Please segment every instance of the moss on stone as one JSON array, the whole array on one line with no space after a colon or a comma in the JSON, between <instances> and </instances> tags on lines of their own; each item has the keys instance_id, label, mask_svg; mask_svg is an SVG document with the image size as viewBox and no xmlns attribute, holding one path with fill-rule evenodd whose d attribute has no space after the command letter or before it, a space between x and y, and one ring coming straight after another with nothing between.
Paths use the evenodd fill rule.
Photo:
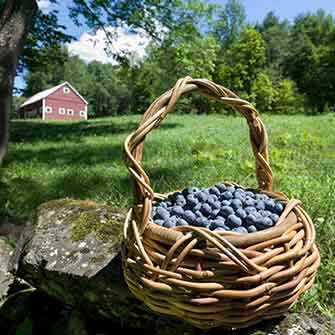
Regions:
<instances>
[{"instance_id":1,"label":"moss on stone","mask_svg":"<svg viewBox=\"0 0 335 335\"><path fill-rule=\"evenodd\" d=\"M68 220L71 225L71 240L76 241L83 240L88 234L93 233L96 237L98 239L105 242L111 238L119 240L122 234L122 227L124 215L120 209L114 209L107 206L101 206L92 210L86 211L80 213Z\"/></svg>"},{"instance_id":2,"label":"moss on stone","mask_svg":"<svg viewBox=\"0 0 335 335\"><path fill-rule=\"evenodd\" d=\"M125 216L126 211L123 209L115 208L105 205L98 204L89 200L77 200L69 198L53 200L40 205L37 212L46 210L47 211L55 211L65 216L64 221L65 222L71 225L71 239L74 241L79 241L85 239L86 236L92 233L96 236L96 238L104 242L108 241L111 237L118 240L122 237L122 226Z\"/></svg>"}]
</instances>

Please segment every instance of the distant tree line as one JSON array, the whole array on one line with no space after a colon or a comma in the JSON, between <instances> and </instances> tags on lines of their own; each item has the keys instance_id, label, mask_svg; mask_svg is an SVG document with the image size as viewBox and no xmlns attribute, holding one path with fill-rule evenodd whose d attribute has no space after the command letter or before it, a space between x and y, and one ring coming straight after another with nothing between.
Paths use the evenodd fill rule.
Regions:
<instances>
[{"instance_id":1,"label":"distant tree line","mask_svg":"<svg viewBox=\"0 0 335 335\"><path fill-rule=\"evenodd\" d=\"M282 114L334 112L335 102L335 23L333 17L321 9L315 13L301 14L292 23L280 19L273 12L268 13L262 22L252 26L246 22L245 10L238 0L229 0L225 6L210 5L201 1L190 0L179 3L171 17L178 22L166 29L164 35L153 39L147 49L147 56L139 63L132 62L130 58L119 59L118 65L102 64L97 62L85 63L77 57L69 55L63 43L72 38L63 33L55 37L59 44L45 44L36 54L32 53L35 41L32 33L29 42L26 46L25 59L27 87L24 92L25 97L64 81L69 81L90 103L89 112L91 116L100 116L142 113L155 98L170 88L179 77L189 75L195 78L208 78L229 88L245 99L251 101L260 112ZM198 113L227 112L221 104L196 95L182 99L176 110L181 113ZM47 24L56 26L58 22L52 21ZM42 27L34 27L37 31Z\"/></svg>"}]
</instances>

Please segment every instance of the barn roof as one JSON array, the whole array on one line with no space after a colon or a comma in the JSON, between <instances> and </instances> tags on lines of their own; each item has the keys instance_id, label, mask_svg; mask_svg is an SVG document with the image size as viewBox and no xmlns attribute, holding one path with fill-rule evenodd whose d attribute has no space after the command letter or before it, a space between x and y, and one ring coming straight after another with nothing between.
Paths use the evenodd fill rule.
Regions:
<instances>
[{"instance_id":1,"label":"barn roof","mask_svg":"<svg viewBox=\"0 0 335 335\"><path fill-rule=\"evenodd\" d=\"M58 85L54 87L47 89L36 94L27 99L20 107L21 108L23 107L39 101L45 98L56 91L60 88L65 85L67 85L76 93L74 94L78 95L87 105L88 103L79 93L72 85L67 82L65 82L63 83Z\"/></svg>"}]
</instances>

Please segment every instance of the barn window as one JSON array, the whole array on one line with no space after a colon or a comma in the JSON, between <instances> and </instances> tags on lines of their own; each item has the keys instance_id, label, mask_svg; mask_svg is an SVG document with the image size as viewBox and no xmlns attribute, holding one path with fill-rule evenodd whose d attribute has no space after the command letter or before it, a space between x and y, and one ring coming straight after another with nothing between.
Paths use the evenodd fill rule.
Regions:
<instances>
[{"instance_id":1,"label":"barn window","mask_svg":"<svg viewBox=\"0 0 335 335\"><path fill-rule=\"evenodd\" d=\"M68 115L74 115L74 111L72 109L68 109L67 112Z\"/></svg>"},{"instance_id":2,"label":"barn window","mask_svg":"<svg viewBox=\"0 0 335 335\"><path fill-rule=\"evenodd\" d=\"M63 90L64 94L68 94L70 91L69 87L65 86L64 85Z\"/></svg>"},{"instance_id":3,"label":"barn window","mask_svg":"<svg viewBox=\"0 0 335 335\"><path fill-rule=\"evenodd\" d=\"M46 106L45 110L47 114L48 113L52 113L52 107L50 106Z\"/></svg>"},{"instance_id":4,"label":"barn window","mask_svg":"<svg viewBox=\"0 0 335 335\"><path fill-rule=\"evenodd\" d=\"M80 115L81 117L85 117L86 116L86 112L84 111L80 111Z\"/></svg>"},{"instance_id":5,"label":"barn window","mask_svg":"<svg viewBox=\"0 0 335 335\"><path fill-rule=\"evenodd\" d=\"M64 115L65 115L65 108L61 107L59 109L59 114Z\"/></svg>"}]
</instances>

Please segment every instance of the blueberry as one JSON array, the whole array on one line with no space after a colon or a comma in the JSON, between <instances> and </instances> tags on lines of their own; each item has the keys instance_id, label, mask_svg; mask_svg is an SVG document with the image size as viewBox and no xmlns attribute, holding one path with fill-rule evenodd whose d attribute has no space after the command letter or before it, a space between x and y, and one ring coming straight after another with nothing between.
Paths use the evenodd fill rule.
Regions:
<instances>
[{"instance_id":1,"label":"blueberry","mask_svg":"<svg viewBox=\"0 0 335 335\"><path fill-rule=\"evenodd\" d=\"M159 207L158 207L156 211L155 216L154 218L156 219L160 219L165 220L169 218L170 217L170 213L165 208Z\"/></svg>"},{"instance_id":2,"label":"blueberry","mask_svg":"<svg viewBox=\"0 0 335 335\"><path fill-rule=\"evenodd\" d=\"M255 225L256 221L256 219L254 215L255 214L248 214L246 218L245 217L245 221L248 226Z\"/></svg>"},{"instance_id":3,"label":"blueberry","mask_svg":"<svg viewBox=\"0 0 335 335\"><path fill-rule=\"evenodd\" d=\"M208 194L204 191L199 191L201 192L197 192L195 195L198 199L198 200L202 202L206 202L208 198Z\"/></svg>"},{"instance_id":4,"label":"blueberry","mask_svg":"<svg viewBox=\"0 0 335 335\"><path fill-rule=\"evenodd\" d=\"M255 195L255 199L258 200L267 200L269 197L265 194L261 194L259 193Z\"/></svg>"},{"instance_id":5,"label":"blueberry","mask_svg":"<svg viewBox=\"0 0 335 335\"><path fill-rule=\"evenodd\" d=\"M227 217L232 214L234 213L234 211L232 207L228 206L223 206L220 211L220 214L225 217Z\"/></svg>"},{"instance_id":6,"label":"blueberry","mask_svg":"<svg viewBox=\"0 0 335 335\"><path fill-rule=\"evenodd\" d=\"M185 210L183 214L183 218L190 224L192 224L196 219L196 215L191 211L189 210Z\"/></svg>"},{"instance_id":7,"label":"blueberry","mask_svg":"<svg viewBox=\"0 0 335 335\"><path fill-rule=\"evenodd\" d=\"M257 217L256 218L255 225L257 228L257 229L261 230L266 228L265 222L263 221L267 218L264 218L261 216Z\"/></svg>"},{"instance_id":8,"label":"blueberry","mask_svg":"<svg viewBox=\"0 0 335 335\"><path fill-rule=\"evenodd\" d=\"M283 212L284 207L282 203L278 202L276 202L275 205L274 212L279 215Z\"/></svg>"},{"instance_id":9,"label":"blueberry","mask_svg":"<svg viewBox=\"0 0 335 335\"><path fill-rule=\"evenodd\" d=\"M225 224L225 220L223 219L216 219L212 221L210 225L210 228L213 229L217 228L218 227L223 227L227 226Z\"/></svg>"},{"instance_id":10,"label":"blueberry","mask_svg":"<svg viewBox=\"0 0 335 335\"><path fill-rule=\"evenodd\" d=\"M211 194L215 194L213 195L219 196L220 194L220 192L218 188L214 186L214 187L209 188L209 193Z\"/></svg>"},{"instance_id":11,"label":"blueberry","mask_svg":"<svg viewBox=\"0 0 335 335\"><path fill-rule=\"evenodd\" d=\"M247 227L248 232L251 233L257 232L257 228L253 225L251 225Z\"/></svg>"},{"instance_id":12,"label":"blueberry","mask_svg":"<svg viewBox=\"0 0 335 335\"><path fill-rule=\"evenodd\" d=\"M272 214L269 216L272 221L274 224L277 223L277 222L279 218L279 216L278 215L273 213L274 214Z\"/></svg>"},{"instance_id":13,"label":"blueberry","mask_svg":"<svg viewBox=\"0 0 335 335\"><path fill-rule=\"evenodd\" d=\"M172 207L171 214L178 216L182 216L182 215L184 212L183 208L180 206L175 205L175 206Z\"/></svg>"},{"instance_id":14,"label":"blueberry","mask_svg":"<svg viewBox=\"0 0 335 335\"><path fill-rule=\"evenodd\" d=\"M187 226L188 224L188 222L181 218L179 218L176 223L176 226Z\"/></svg>"},{"instance_id":15,"label":"blueberry","mask_svg":"<svg viewBox=\"0 0 335 335\"><path fill-rule=\"evenodd\" d=\"M246 213L249 214L257 212L257 209L255 207L249 206L245 208Z\"/></svg>"},{"instance_id":16,"label":"blueberry","mask_svg":"<svg viewBox=\"0 0 335 335\"><path fill-rule=\"evenodd\" d=\"M164 220L160 220L156 219L158 220L154 220L154 223L158 225L163 226L164 222Z\"/></svg>"},{"instance_id":17,"label":"blueberry","mask_svg":"<svg viewBox=\"0 0 335 335\"><path fill-rule=\"evenodd\" d=\"M233 199L231 202L231 207L233 207L235 209L240 208L242 207L242 203L240 199Z\"/></svg>"},{"instance_id":18,"label":"blueberry","mask_svg":"<svg viewBox=\"0 0 335 335\"><path fill-rule=\"evenodd\" d=\"M233 228L232 231L237 232L243 234L249 233L248 232L248 230L244 227L240 226L240 227Z\"/></svg>"},{"instance_id":19,"label":"blueberry","mask_svg":"<svg viewBox=\"0 0 335 335\"><path fill-rule=\"evenodd\" d=\"M233 196L232 192L227 191L223 193L222 196L222 200L229 200L233 198Z\"/></svg>"},{"instance_id":20,"label":"blueberry","mask_svg":"<svg viewBox=\"0 0 335 335\"><path fill-rule=\"evenodd\" d=\"M246 199L245 195L239 192L235 192L234 194L234 198L240 200L240 201L244 201L245 197Z\"/></svg>"},{"instance_id":21,"label":"blueberry","mask_svg":"<svg viewBox=\"0 0 335 335\"><path fill-rule=\"evenodd\" d=\"M202 206L203 205L199 202L198 204L194 206L193 211L194 212L196 212L200 210Z\"/></svg>"},{"instance_id":22,"label":"blueberry","mask_svg":"<svg viewBox=\"0 0 335 335\"><path fill-rule=\"evenodd\" d=\"M158 203L157 207L161 207L166 208L168 207L168 204L166 202L162 201L163 202Z\"/></svg>"},{"instance_id":23,"label":"blueberry","mask_svg":"<svg viewBox=\"0 0 335 335\"><path fill-rule=\"evenodd\" d=\"M274 211L275 207L275 203L272 199L268 199L266 200L265 201L265 205L267 210L272 211Z\"/></svg>"},{"instance_id":24,"label":"blueberry","mask_svg":"<svg viewBox=\"0 0 335 335\"><path fill-rule=\"evenodd\" d=\"M264 202L265 201L259 200L256 202L256 209L259 210L265 210L266 206Z\"/></svg>"},{"instance_id":25,"label":"blueberry","mask_svg":"<svg viewBox=\"0 0 335 335\"><path fill-rule=\"evenodd\" d=\"M221 183L221 184L216 185L217 189L222 193L226 191L227 187L226 188L225 184Z\"/></svg>"},{"instance_id":26,"label":"blueberry","mask_svg":"<svg viewBox=\"0 0 335 335\"><path fill-rule=\"evenodd\" d=\"M212 209L216 209L214 210L219 209L221 208L221 203L219 201L216 201L211 205Z\"/></svg>"},{"instance_id":27,"label":"blueberry","mask_svg":"<svg viewBox=\"0 0 335 335\"><path fill-rule=\"evenodd\" d=\"M200 210L196 210L198 211L194 212L195 216L198 217L204 217L204 216Z\"/></svg>"},{"instance_id":28,"label":"blueberry","mask_svg":"<svg viewBox=\"0 0 335 335\"><path fill-rule=\"evenodd\" d=\"M187 201L186 205L188 209L194 208L199 202L197 198L193 197L195 196L191 194L187 196Z\"/></svg>"},{"instance_id":29,"label":"blueberry","mask_svg":"<svg viewBox=\"0 0 335 335\"><path fill-rule=\"evenodd\" d=\"M240 218L233 214L232 214L228 216L227 225L230 227L234 228L238 227L242 225L242 222Z\"/></svg>"},{"instance_id":30,"label":"blueberry","mask_svg":"<svg viewBox=\"0 0 335 335\"><path fill-rule=\"evenodd\" d=\"M212 195L208 196L206 203L207 202L210 206L214 206L213 205L217 200L216 196L214 194L213 196Z\"/></svg>"},{"instance_id":31,"label":"blueberry","mask_svg":"<svg viewBox=\"0 0 335 335\"><path fill-rule=\"evenodd\" d=\"M236 215L242 219L245 219L247 217L247 213L241 208L238 208L236 211Z\"/></svg>"},{"instance_id":32,"label":"blueberry","mask_svg":"<svg viewBox=\"0 0 335 335\"><path fill-rule=\"evenodd\" d=\"M216 218L220 211L220 209L213 209L211 214L210 215L211 218Z\"/></svg>"},{"instance_id":33,"label":"blueberry","mask_svg":"<svg viewBox=\"0 0 335 335\"><path fill-rule=\"evenodd\" d=\"M263 223L265 228L269 228L273 226L273 223L271 219L272 218L266 217L264 218L263 219Z\"/></svg>"},{"instance_id":34,"label":"blueberry","mask_svg":"<svg viewBox=\"0 0 335 335\"><path fill-rule=\"evenodd\" d=\"M256 205L255 204L255 200L249 197L246 197L245 201L244 199L244 205L247 207Z\"/></svg>"},{"instance_id":35,"label":"blueberry","mask_svg":"<svg viewBox=\"0 0 335 335\"><path fill-rule=\"evenodd\" d=\"M210 224L207 218L203 217L197 217L195 221L194 225L200 227L209 227Z\"/></svg>"},{"instance_id":36,"label":"blueberry","mask_svg":"<svg viewBox=\"0 0 335 335\"><path fill-rule=\"evenodd\" d=\"M230 206L230 201L226 200L222 200L221 203L222 208L224 206Z\"/></svg>"},{"instance_id":37,"label":"blueberry","mask_svg":"<svg viewBox=\"0 0 335 335\"><path fill-rule=\"evenodd\" d=\"M204 204L203 204L200 210L203 215L208 216L212 213L212 209L210 205L206 203Z\"/></svg>"},{"instance_id":38,"label":"blueberry","mask_svg":"<svg viewBox=\"0 0 335 335\"><path fill-rule=\"evenodd\" d=\"M176 199L176 203L175 201L176 205L177 205L182 207L186 205L186 199L181 195L182 196L178 196Z\"/></svg>"},{"instance_id":39,"label":"blueberry","mask_svg":"<svg viewBox=\"0 0 335 335\"><path fill-rule=\"evenodd\" d=\"M247 191L245 192L246 196L247 196L251 198L254 198L255 197L255 193L254 193L250 191Z\"/></svg>"},{"instance_id":40,"label":"blueberry","mask_svg":"<svg viewBox=\"0 0 335 335\"><path fill-rule=\"evenodd\" d=\"M166 228L174 228L175 226L175 222L170 218L166 220L165 219L163 226Z\"/></svg>"},{"instance_id":41,"label":"blueberry","mask_svg":"<svg viewBox=\"0 0 335 335\"><path fill-rule=\"evenodd\" d=\"M228 186L227 189L227 191L233 193L235 191L235 187L233 186Z\"/></svg>"}]
</instances>

